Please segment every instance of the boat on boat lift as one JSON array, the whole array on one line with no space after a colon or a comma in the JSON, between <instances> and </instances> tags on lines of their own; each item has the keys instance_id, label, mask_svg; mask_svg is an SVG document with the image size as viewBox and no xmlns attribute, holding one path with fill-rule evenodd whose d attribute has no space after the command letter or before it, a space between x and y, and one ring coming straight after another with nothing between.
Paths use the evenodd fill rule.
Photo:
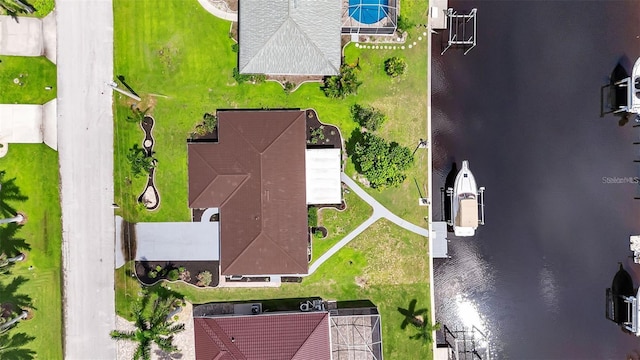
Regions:
<instances>
[{"instance_id":1,"label":"boat on boat lift","mask_svg":"<svg viewBox=\"0 0 640 360\"><path fill-rule=\"evenodd\" d=\"M484 187L478 188L475 178L470 170L468 160L463 160L462 167L455 179L453 188L448 188L447 192L451 205L451 217L448 221L448 224L453 227L455 236L466 237L474 236L478 225L484 225Z\"/></svg>"},{"instance_id":2,"label":"boat on boat lift","mask_svg":"<svg viewBox=\"0 0 640 360\"><path fill-rule=\"evenodd\" d=\"M626 87L627 91L626 104L619 105L618 109L613 112L615 113L626 112L640 115L640 58L638 58L634 64L631 76L619 81L615 83L616 86L621 87Z\"/></svg>"}]
</instances>

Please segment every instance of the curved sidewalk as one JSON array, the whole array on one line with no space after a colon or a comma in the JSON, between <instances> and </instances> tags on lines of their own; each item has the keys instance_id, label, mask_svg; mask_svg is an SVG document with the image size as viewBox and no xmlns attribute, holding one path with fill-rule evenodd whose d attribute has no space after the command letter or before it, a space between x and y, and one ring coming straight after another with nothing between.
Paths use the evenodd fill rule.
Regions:
<instances>
[{"instance_id":1,"label":"curved sidewalk","mask_svg":"<svg viewBox=\"0 0 640 360\"><path fill-rule=\"evenodd\" d=\"M371 196L346 174L342 171L340 180L365 201L373 208L373 215L366 220L332 247L314 262L310 265L308 276L313 273L326 261L343 247L377 221L381 218L385 218L399 226L405 229L425 237L429 237L429 230L418 226L403 219L394 214Z\"/></svg>"},{"instance_id":2,"label":"curved sidewalk","mask_svg":"<svg viewBox=\"0 0 640 360\"><path fill-rule=\"evenodd\" d=\"M209 0L198 0L201 6L207 11L213 15L224 20L235 22L239 21L238 20L238 13L228 12L224 11L211 4Z\"/></svg>"}]
</instances>

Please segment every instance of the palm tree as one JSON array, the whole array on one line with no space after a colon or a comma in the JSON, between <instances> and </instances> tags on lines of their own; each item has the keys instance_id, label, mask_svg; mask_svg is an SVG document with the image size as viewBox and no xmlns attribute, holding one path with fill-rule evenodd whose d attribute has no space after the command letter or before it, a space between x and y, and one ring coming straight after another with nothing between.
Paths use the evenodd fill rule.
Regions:
<instances>
[{"instance_id":1,"label":"palm tree","mask_svg":"<svg viewBox=\"0 0 640 360\"><path fill-rule=\"evenodd\" d=\"M14 223L18 223L22 224L24 222L25 218L23 214L18 213L17 215L10 218L0 219L0 224Z\"/></svg>"},{"instance_id":2,"label":"palm tree","mask_svg":"<svg viewBox=\"0 0 640 360\"><path fill-rule=\"evenodd\" d=\"M401 324L401 329L405 329L409 324L419 327L424 323L423 314L426 314L429 310L425 308L415 310L417 301L418 300L414 299L410 302L408 309L403 309L399 307L397 308L400 313L406 317Z\"/></svg>"},{"instance_id":3,"label":"palm tree","mask_svg":"<svg viewBox=\"0 0 640 360\"><path fill-rule=\"evenodd\" d=\"M21 253L16 256L11 258L7 258L6 254L1 254L0 257L0 275L2 275L9 274L11 268L15 263L19 261L23 261L25 258L25 254Z\"/></svg>"},{"instance_id":4,"label":"palm tree","mask_svg":"<svg viewBox=\"0 0 640 360\"><path fill-rule=\"evenodd\" d=\"M31 299L28 295L22 294L17 294L17 291L20 286L28 280L21 276L17 276L8 284L0 283L0 305L3 309L3 313L9 312L2 317L3 323L0 327L0 333L4 332L16 323L26 318L28 314L25 308L32 307L31 303L32 303ZM7 319L8 315L12 317L11 319Z\"/></svg>"},{"instance_id":5,"label":"palm tree","mask_svg":"<svg viewBox=\"0 0 640 360\"><path fill-rule=\"evenodd\" d=\"M2 9L17 22L19 22L17 15L22 14L31 14L37 10L31 5L24 0L0 0L0 9Z\"/></svg>"},{"instance_id":6,"label":"palm tree","mask_svg":"<svg viewBox=\"0 0 640 360\"><path fill-rule=\"evenodd\" d=\"M36 354L33 350L24 348L24 345L35 339L35 338L24 333L17 333L11 336L7 333L0 335L0 359L29 360L33 360Z\"/></svg>"},{"instance_id":7,"label":"palm tree","mask_svg":"<svg viewBox=\"0 0 640 360\"><path fill-rule=\"evenodd\" d=\"M121 331L115 330L110 333L111 337L116 340L125 340L137 342L138 344L133 357L134 360L142 359L149 360L151 352L151 346L153 342L163 351L169 354L179 350L173 343L174 335L184 330L184 324L173 324L172 320L167 317L172 310L175 299L171 296L165 299L159 299L155 300L150 311L146 311L149 299L149 294L145 291L142 297L138 299L134 305L133 312L137 329L134 331Z\"/></svg>"},{"instance_id":8,"label":"palm tree","mask_svg":"<svg viewBox=\"0 0 640 360\"><path fill-rule=\"evenodd\" d=\"M6 171L2 170L0 173L0 215L7 217L13 217L17 215L17 211L7 202L23 202L29 199L28 197L22 194L19 188L15 183L16 178L5 180Z\"/></svg>"},{"instance_id":9,"label":"palm tree","mask_svg":"<svg viewBox=\"0 0 640 360\"><path fill-rule=\"evenodd\" d=\"M0 333L2 333L6 331L21 320L26 319L28 315L27 311L23 310L20 314L17 315L13 318L5 322L4 324L0 325Z\"/></svg>"},{"instance_id":10,"label":"palm tree","mask_svg":"<svg viewBox=\"0 0 640 360\"><path fill-rule=\"evenodd\" d=\"M16 309L21 311L25 308L32 308L32 300L29 295L23 294L17 294L18 288L28 280L22 276L16 276L11 282L7 284L0 282L0 304L10 304Z\"/></svg>"},{"instance_id":11,"label":"palm tree","mask_svg":"<svg viewBox=\"0 0 640 360\"><path fill-rule=\"evenodd\" d=\"M29 251L31 248L29 244L23 239L16 237L16 233L21 227L17 223L12 223L8 225L0 228L0 254L6 255L7 257L16 256L24 251Z\"/></svg>"}]
</instances>

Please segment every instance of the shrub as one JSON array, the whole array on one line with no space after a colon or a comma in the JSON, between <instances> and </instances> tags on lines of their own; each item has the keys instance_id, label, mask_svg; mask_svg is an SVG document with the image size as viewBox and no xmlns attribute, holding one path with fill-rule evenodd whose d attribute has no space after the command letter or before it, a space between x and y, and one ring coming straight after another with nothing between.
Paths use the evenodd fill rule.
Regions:
<instances>
[{"instance_id":1,"label":"shrub","mask_svg":"<svg viewBox=\"0 0 640 360\"><path fill-rule=\"evenodd\" d=\"M288 81L287 80L284 84L284 90L287 94L291 93L294 88L295 88L296 84Z\"/></svg>"},{"instance_id":2,"label":"shrub","mask_svg":"<svg viewBox=\"0 0 640 360\"><path fill-rule=\"evenodd\" d=\"M266 75L262 74L240 74L238 68L234 68L233 71L233 76L236 81L240 84L248 81L257 84L262 83L267 80L266 79Z\"/></svg>"},{"instance_id":3,"label":"shrub","mask_svg":"<svg viewBox=\"0 0 640 360\"><path fill-rule=\"evenodd\" d=\"M162 270L162 266L158 265L155 267L156 271L160 272Z\"/></svg>"},{"instance_id":4,"label":"shrub","mask_svg":"<svg viewBox=\"0 0 640 360\"><path fill-rule=\"evenodd\" d=\"M217 125L217 118L214 114L206 113L203 116L203 125L206 131L209 132L213 132L215 129Z\"/></svg>"},{"instance_id":5,"label":"shrub","mask_svg":"<svg viewBox=\"0 0 640 360\"><path fill-rule=\"evenodd\" d=\"M407 65L404 59L397 57L391 57L384 62L385 71L389 76L393 77L397 77L401 75L405 72Z\"/></svg>"},{"instance_id":6,"label":"shrub","mask_svg":"<svg viewBox=\"0 0 640 360\"><path fill-rule=\"evenodd\" d=\"M373 107L369 106L362 106L358 104L354 104L351 109L352 119L362 126L371 131L376 131L386 120L386 116L379 110Z\"/></svg>"},{"instance_id":7,"label":"shrub","mask_svg":"<svg viewBox=\"0 0 640 360\"><path fill-rule=\"evenodd\" d=\"M239 51L239 45L238 43L234 43L231 48L234 53L238 53Z\"/></svg>"},{"instance_id":8,"label":"shrub","mask_svg":"<svg viewBox=\"0 0 640 360\"><path fill-rule=\"evenodd\" d=\"M128 161L130 162L132 174L136 177L143 175L148 175L152 169L156 167L157 160L152 155L148 155L145 149L140 147L135 143L129 150L127 157Z\"/></svg>"},{"instance_id":9,"label":"shrub","mask_svg":"<svg viewBox=\"0 0 640 360\"><path fill-rule=\"evenodd\" d=\"M249 80L250 78L250 76L246 74L240 74L238 69L239 68L235 67L233 69L233 77L236 81L236 82L240 84L245 82Z\"/></svg>"},{"instance_id":10,"label":"shrub","mask_svg":"<svg viewBox=\"0 0 640 360\"><path fill-rule=\"evenodd\" d=\"M190 282L191 281L190 272L185 270L186 271L181 271L179 275L179 279L186 282Z\"/></svg>"},{"instance_id":11,"label":"shrub","mask_svg":"<svg viewBox=\"0 0 640 360\"><path fill-rule=\"evenodd\" d=\"M380 188L397 186L403 182L406 177L404 173L413 163L413 155L409 149L394 142L388 143L383 139L371 133L364 133L362 139L355 144L354 152L352 158L357 170L367 178L373 188Z\"/></svg>"},{"instance_id":12,"label":"shrub","mask_svg":"<svg viewBox=\"0 0 640 360\"><path fill-rule=\"evenodd\" d=\"M173 269L169 271L167 275L167 279L171 281L175 281L179 279L180 274L178 270L177 269Z\"/></svg>"},{"instance_id":13,"label":"shrub","mask_svg":"<svg viewBox=\"0 0 640 360\"><path fill-rule=\"evenodd\" d=\"M415 22L412 21L408 18L401 15L398 15L397 22L397 29L401 32L409 31L411 28L415 27Z\"/></svg>"},{"instance_id":14,"label":"shrub","mask_svg":"<svg viewBox=\"0 0 640 360\"><path fill-rule=\"evenodd\" d=\"M149 274L147 274L149 278L154 279L157 277L157 272L153 270L152 270L147 273Z\"/></svg>"},{"instance_id":15,"label":"shrub","mask_svg":"<svg viewBox=\"0 0 640 360\"><path fill-rule=\"evenodd\" d=\"M352 67L347 64L343 64L340 69L340 74L335 76L325 77L322 89L327 97L334 98L344 98L349 95L357 93L357 89L362 83L358 81L355 67Z\"/></svg>"},{"instance_id":16,"label":"shrub","mask_svg":"<svg viewBox=\"0 0 640 360\"><path fill-rule=\"evenodd\" d=\"M151 108L147 108L143 111L139 109L139 108L135 106L131 106L131 109L133 113L133 116L127 116L126 120L129 122L141 122L145 119L144 118L150 109Z\"/></svg>"},{"instance_id":17,"label":"shrub","mask_svg":"<svg viewBox=\"0 0 640 360\"><path fill-rule=\"evenodd\" d=\"M196 285L198 286L205 287L210 285L212 281L212 274L208 271L201 271L196 277L198 281Z\"/></svg>"},{"instance_id":18,"label":"shrub","mask_svg":"<svg viewBox=\"0 0 640 360\"><path fill-rule=\"evenodd\" d=\"M316 144L320 142L325 139L324 131L324 126L321 125L320 127L311 129L311 134L309 142L312 144Z\"/></svg>"},{"instance_id":19,"label":"shrub","mask_svg":"<svg viewBox=\"0 0 640 360\"><path fill-rule=\"evenodd\" d=\"M317 208L313 206L309 206L308 209L308 226L311 227L317 227L318 219L318 212Z\"/></svg>"},{"instance_id":20,"label":"shrub","mask_svg":"<svg viewBox=\"0 0 640 360\"><path fill-rule=\"evenodd\" d=\"M186 268L182 266L178 268L179 273L184 273L186 270Z\"/></svg>"}]
</instances>

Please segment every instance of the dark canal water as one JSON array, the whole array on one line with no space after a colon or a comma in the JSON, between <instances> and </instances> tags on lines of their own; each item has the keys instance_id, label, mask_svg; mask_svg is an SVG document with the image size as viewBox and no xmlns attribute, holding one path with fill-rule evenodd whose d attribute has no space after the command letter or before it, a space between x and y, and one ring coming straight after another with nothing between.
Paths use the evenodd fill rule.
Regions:
<instances>
[{"instance_id":1,"label":"dark canal water","mask_svg":"<svg viewBox=\"0 0 640 360\"><path fill-rule=\"evenodd\" d=\"M631 274L637 287L640 283L640 265L634 265L629 257L629 234L640 234L640 200L634 200L640 185L631 183L610 184L603 177L640 177L640 145L633 145L640 137L634 119L622 125L614 115L600 117L602 88L619 62L629 73L640 52L640 1L449 1L458 10L478 9L478 46L465 56L453 49L440 56L440 36L434 35L433 58L433 114L434 194L438 194L453 163L468 159L479 185L486 187L486 223L474 238L452 239L450 247L451 260L435 262L436 319L449 326L475 325L489 334L495 359L640 359L640 339L625 333L605 318L605 294L621 261ZM437 206L433 215L438 220L440 211Z\"/></svg>"}]
</instances>

